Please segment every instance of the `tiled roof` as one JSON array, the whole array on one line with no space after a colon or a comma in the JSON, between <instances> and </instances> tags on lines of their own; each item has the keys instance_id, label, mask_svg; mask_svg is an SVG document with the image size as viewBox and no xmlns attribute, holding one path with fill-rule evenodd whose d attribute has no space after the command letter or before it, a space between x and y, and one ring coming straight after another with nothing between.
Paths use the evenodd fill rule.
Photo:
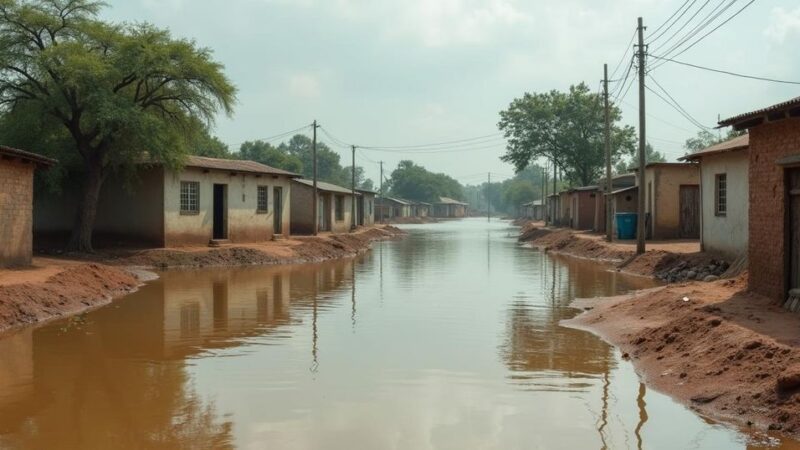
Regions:
<instances>
[{"instance_id":1,"label":"tiled roof","mask_svg":"<svg viewBox=\"0 0 800 450\"><path fill-rule=\"evenodd\" d=\"M317 181L317 190L321 191L337 193L346 194L352 194L351 190L347 188L330 183L319 181ZM313 187L313 180L305 179L294 179L295 182L311 187ZM356 195L361 195L357 190Z\"/></svg>"},{"instance_id":2,"label":"tiled roof","mask_svg":"<svg viewBox=\"0 0 800 450\"><path fill-rule=\"evenodd\" d=\"M744 135L736 137L727 141L713 145L699 151L680 158L682 160L695 160L705 156L726 152L747 149L749 146L749 134L744 134Z\"/></svg>"},{"instance_id":3,"label":"tiled roof","mask_svg":"<svg viewBox=\"0 0 800 450\"><path fill-rule=\"evenodd\" d=\"M0 145L0 155L8 156L22 159L40 164L46 166L50 166L56 163L58 161L38 154L5 146Z\"/></svg>"},{"instance_id":4,"label":"tiled roof","mask_svg":"<svg viewBox=\"0 0 800 450\"><path fill-rule=\"evenodd\" d=\"M795 98L763 108L734 116L718 122L720 126L726 126L735 125L738 123L773 113L795 108L800 107L800 97L795 97Z\"/></svg>"},{"instance_id":5,"label":"tiled roof","mask_svg":"<svg viewBox=\"0 0 800 450\"><path fill-rule=\"evenodd\" d=\"M191 155L186 158L185 167L194 167L207 169L260 174L281 175L292 177L297 177L297 174L253 161L214 158Z\"/></svg>"}]
</instances>

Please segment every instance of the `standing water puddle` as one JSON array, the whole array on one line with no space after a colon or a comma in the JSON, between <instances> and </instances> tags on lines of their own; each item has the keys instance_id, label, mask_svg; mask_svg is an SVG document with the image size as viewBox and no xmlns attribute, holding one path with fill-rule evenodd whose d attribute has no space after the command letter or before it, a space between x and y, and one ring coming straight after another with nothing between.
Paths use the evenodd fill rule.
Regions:
<instances>
[{"instance_id":1,"label":"standing water puddle","mask_svg":"<svg viewBox=\"0 0 800 450\"><path fill-rule=\"evenodd\" d=\"M589 333L558 326L559 321L576 313L567 307L572 298L611 295L652 285L650 281L608 272L591 263L554 258L516 244L516 229L503 222L471 220L407 227L411 234L403 241L377 243L372 251L357 259L317 265L167 272L132 295L77 319L63 320L3 337L0 341L0 449L274 448L279 449L577 449L800 448L797 443L751 435L704 420L663 395L645 388L617 351Z\"/></svg>"}]
</instances>

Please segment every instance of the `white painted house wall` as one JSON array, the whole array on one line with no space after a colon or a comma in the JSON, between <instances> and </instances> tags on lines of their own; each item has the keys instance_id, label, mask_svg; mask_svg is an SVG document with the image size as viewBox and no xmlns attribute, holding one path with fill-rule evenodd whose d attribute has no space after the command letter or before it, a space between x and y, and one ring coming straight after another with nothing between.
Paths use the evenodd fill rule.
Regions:
<instances>
[{"instance_id":1,"label":"white painted house wall","mask_svg":"<svg viewBox=\"0 0 800 450\"><path fill-rule=\"evenodd\" d=\"M748 177L748 154L746 150L741 150L705 156L701 158L701 166L702 233L701 238L704 251L717 252L729 258L735 258L746 253L748 246L749 182ZM718 217L715 210L715 175L723 173L727 174L727 215Z\"/></svg>"}]
</instances>

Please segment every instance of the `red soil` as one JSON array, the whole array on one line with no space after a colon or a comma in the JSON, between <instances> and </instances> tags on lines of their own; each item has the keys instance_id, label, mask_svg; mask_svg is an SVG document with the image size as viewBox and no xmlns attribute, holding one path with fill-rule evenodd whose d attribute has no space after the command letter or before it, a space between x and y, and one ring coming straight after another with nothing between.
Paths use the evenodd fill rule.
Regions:
<instances>
[{"instance_id":1,"label":"red soil","mask_svg":"<svg viewBox=\"0 0 800 450\"><path fill-rule=\"evenodd\" d=\"M571 320L565 321L564 325L592 331L623 351L623 357L630 358L638 371L648 384L686 404L691 408L710 417L760 429L778 430L795 437L800 436L800 315L790 314L768 299L746 292L746 276L735 279L704 283L688 283L649 290L618 297L575 301L572 306L585 308L586 312Z\"/></svg>"}]
</instances>

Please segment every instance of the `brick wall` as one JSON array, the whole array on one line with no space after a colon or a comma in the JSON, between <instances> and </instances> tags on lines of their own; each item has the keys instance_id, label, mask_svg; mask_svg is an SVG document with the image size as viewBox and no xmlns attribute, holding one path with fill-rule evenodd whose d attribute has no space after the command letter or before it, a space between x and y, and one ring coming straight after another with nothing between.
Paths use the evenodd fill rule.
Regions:
<instances>
[{"instance_id":1,"label":"brick wall","mask_svg":"<svg viewBox=\"0 0 800 450\"><path fill-rule=\"evenodd\" d=\"M31 263L32 247L32 214L33 192L33 177L34 165L20 162L0 159L0 267L28 265Z\"/></svg>"},{"instance_id":2,"label":"brick wall","mask_svg":"<svg viewBox=\"0 0 800 450\"><path fill-rule=\"evenodd\" d=\"M749 286L750 290L780 301L784 300L786 281L785 259L789 244L785 240L785 193L784 168L775 164L776 160L789 155L800 154L800 119L788 119L755 127L750 130L749 174L749 242L748 246L749 262ZM737 199L728 199L729 203Z\"/></svg>"}]
</instances>

